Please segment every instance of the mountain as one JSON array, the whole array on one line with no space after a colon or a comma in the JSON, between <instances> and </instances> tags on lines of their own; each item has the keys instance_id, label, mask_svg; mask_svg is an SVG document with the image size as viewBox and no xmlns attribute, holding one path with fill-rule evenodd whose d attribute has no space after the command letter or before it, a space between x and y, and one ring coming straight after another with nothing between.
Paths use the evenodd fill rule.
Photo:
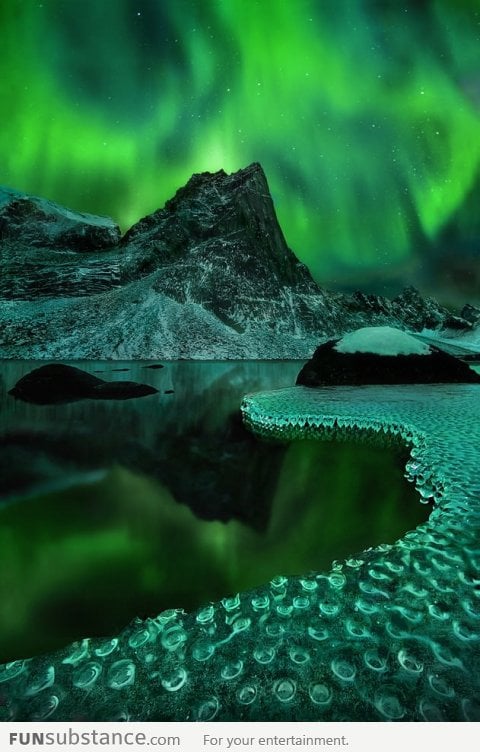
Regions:
<instances>
[{"instance_id":1,"label":"mountain","mask_svg":"<svg viewBox=\"0 0 480 752\"><path fill-rule=\"evenodd\" d=\"M72 295L90 295L110 288L119 281L119 264L117 247L121 236L119 227L110 219L77 212L65 208L54 202L0 187L0 260L2 273L0 279L0 299L34 299L44 297L58 297Z\"/></svg>"},{"instance_id":2,"label":"mountain","mask_svg":"<svg viewBox=\"0 0 480 752\"><path fill-rule=\"evenodd\" d=\"M318 287L309 272L288 247L277 219L266 177L259 163L233 173L205 173L194 175L163 208L137 222L122 238L112 220L73 212L53 203L4 189L0 195L0 305L0 357L81 359L86 358L148 359L153 358L308 358L321 340L364 325L390 325L413 331L430 330L457 335L474 330L476 318L468 309L465 317L455 316L431 299L425 300L411 287L392 300L359 292L352 295L329 292Z\"/></svg>"}]
</instances>

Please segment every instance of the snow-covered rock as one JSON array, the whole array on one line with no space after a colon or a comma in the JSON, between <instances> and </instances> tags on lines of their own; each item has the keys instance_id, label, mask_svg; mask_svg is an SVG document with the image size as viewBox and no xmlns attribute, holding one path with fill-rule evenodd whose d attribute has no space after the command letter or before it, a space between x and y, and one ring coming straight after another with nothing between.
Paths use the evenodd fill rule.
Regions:
<instances>
[{"instance_id":1,"label":"snow-covered rock","mask_svg":"<svg viewBox=\"0 0 480 752\"><path fill-rule=\"evenodd\" d=\"M396 384L429 383L480 383L480 377L462 361L432 345L427 344L404 332L390 327L366 327L331 340L319 346L312 357L301 370L296 381L297 385L313 387L336 385Z\"/></svg>"}]
</instances>

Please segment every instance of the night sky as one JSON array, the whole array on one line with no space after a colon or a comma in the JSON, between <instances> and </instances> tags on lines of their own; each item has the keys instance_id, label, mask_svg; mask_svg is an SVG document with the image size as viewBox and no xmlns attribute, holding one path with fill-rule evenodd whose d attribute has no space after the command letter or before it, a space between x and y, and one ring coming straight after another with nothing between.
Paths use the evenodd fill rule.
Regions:
<instances>
[{"instance_id":1,"label":"night sky","mask_svg":"<svg viewBox=\"0 0 480 752\"><path fill-rule=\"evenodd\" d=\"M125 0L1 0L0 7L1 62L0 67L0 183L58 201L73 208L113 216L124 229L165 202L195 171L235 170L257 160L264 166L287 242L323 286L392 293L409 281L446 302L480 301L480 0Z\"/></svg>"}]
</instances>

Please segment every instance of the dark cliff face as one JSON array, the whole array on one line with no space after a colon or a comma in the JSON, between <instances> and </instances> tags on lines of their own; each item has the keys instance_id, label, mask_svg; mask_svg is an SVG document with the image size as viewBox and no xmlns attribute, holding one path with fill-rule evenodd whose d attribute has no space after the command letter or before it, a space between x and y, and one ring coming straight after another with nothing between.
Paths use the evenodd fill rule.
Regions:
<instances>
[{"instance_id":1,"label":"dark cliff face","mask_svg":"<svg viewBox=\"0 0 480 752\"><path fill-rule=\"evenodd\" d=\"M270 272L287 284L295 281L299 263L288 248L282 231L277 220L266 177L260 165L255 163L229 176L222 170L216 173L203 173L194 175L163 208L141 220L126 233L122 243L147 246L157 254L156 261L160 263L180 257L200 245L206 245L205 251L219 252L228 261L235 262L235 253L241 250L262 263L264 276Z\"/></svg>"},{"instance_id":2,"label":"dark cliff face","mask_svg":"<svg viewBox=\"0 0 480 752\"><path fill-rule=\"evenodd\" d=\"M288 247L276 216L265 173L257 162L229 176L223 171L194 175L163 208L137 222L121 240L117 226L109 219L76 213L45 200L27 197L8 190L0 191L0 297L11 302L1 322L0 356L66 358L307 358L321 340L367 325L388 325L414 330L447 328L467 332L475 326L475 316L467 307L465 318L454 316L431 299L425 300L411 287L392 300L359 292L352 295L323 291Z\"/></svg>"}]
</instances>

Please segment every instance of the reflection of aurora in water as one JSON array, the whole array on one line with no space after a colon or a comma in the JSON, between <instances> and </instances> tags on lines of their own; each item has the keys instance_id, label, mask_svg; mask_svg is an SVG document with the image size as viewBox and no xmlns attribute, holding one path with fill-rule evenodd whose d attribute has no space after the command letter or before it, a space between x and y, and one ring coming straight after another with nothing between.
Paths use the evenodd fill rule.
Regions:
<instances>
[{"instance_id":1,"label":"reflection of aurora in water","mask_svg":"<svg viewBox=\"0 0 480 752\"><path fill-rule=\"evenodd\" d=\"M132 625L113 640L85 640L50 657L9 664L1 669L5 705L0 711L2 718L68 720L72 719L193 720L480 720L478 629L480 614L479 504L478 459L480 448L478 386L456 385L316 389L297 388L259 394L245 399L243 407L247 423L262 435L284 439L311 436L337 436L359 429L401 436L412 448L407 470L423 497L434 497L436 505L428 521L392 545L382 545L334 565L329 573L287 578L277 576L266 586L206 607L189 616L177 611L164 612L159 617Z\"/></svg>"},{"instance_id":2,"label":"reflection of aurora in water","mask_svg":"<svg viewBox=\"0 0 480 752\"><path fill-rule=\"evenodd\" d=\"M451 263L462 249L470 256L465 263L470 270L478 250L479 231L475 195L468 197L478 175L480 155L477 0L373 3L369 0L343 2L220 0L69 0L4 1L0 10L2 34L1 131L2 182L80 209L113 215L125 226L162 204L194 171L239 168L255 160L261 161L269 178L281 221L290 244L322 283L356 285L394 282L400 278L435 286L435 269L445 253ZM467 274L462 283L472 296L479 295ZM451 220L446 237L440 235Z\"/></svg>"}]
</instances>

